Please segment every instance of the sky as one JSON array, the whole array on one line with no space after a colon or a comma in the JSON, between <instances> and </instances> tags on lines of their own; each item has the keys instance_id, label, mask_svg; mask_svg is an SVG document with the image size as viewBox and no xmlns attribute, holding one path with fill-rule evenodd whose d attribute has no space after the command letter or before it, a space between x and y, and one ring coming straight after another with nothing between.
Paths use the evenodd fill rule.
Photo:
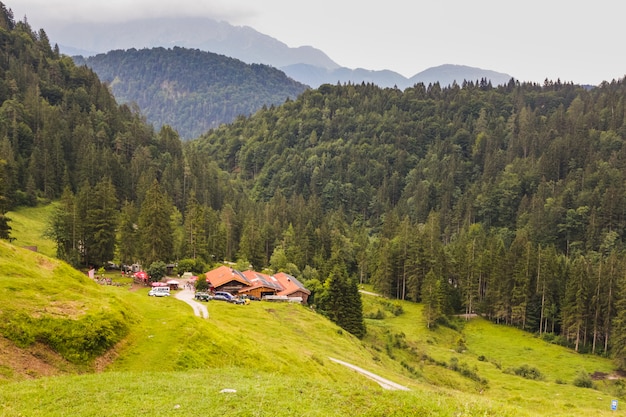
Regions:
<instances>
[{"instance_id":1,"label":"sky","mask_svg":"<svg viewBox=\"0 0 626 417\"><path fill-rule=\"evenodd\" d=\"M33 30L49 27L57 21L119 21L155 17L208 17L239 26L249 26L292 47L311 46L321 50L342 67L376 70L391 69L408 78L428 68L445 64L466 65L506 73L520 80L542 83L545 79L593 85L626 77L626 55L624 51L623 6L616 0L595 0L591 2L573 2L569 0L390 0L370 2L351 0L166 0L0 0L14 12L15 20L23 20L25 15Z\"/></svg>"}]
</instances>

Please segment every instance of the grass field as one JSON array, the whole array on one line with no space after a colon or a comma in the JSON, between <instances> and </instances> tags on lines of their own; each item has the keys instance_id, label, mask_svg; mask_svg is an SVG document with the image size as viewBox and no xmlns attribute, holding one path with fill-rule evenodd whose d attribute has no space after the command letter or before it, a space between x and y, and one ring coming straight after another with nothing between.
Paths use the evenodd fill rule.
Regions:
<instances>
[{"instance_id":1,"label":"grass field","mask_svg":"<svg viewBox=\"0 0 626 417\"><path fill-rule=\"evenodd\" d=\"M608 416L623 415L610 410L611 399L624 400L623 380L594 381L594 388L579 388L573 383L579 372L612 374L615 370L610 359L578 354L510 327L499 326L479 318L468 321L454 319L450 326L427 330L421 315L422 305L362 295L368 335L360 341L309 308L291 304L256 302L243 306L213 301L207 304L210 316L208 321L195 316L190 306L172 297L159 298L147 297L147 287L101 286L83 274L50 258L0 242L0 416L216 416L565 416ZM354 371L331 361L330 357L346 361L407 387L410 391L388 391ZM515 375L517 369L533 368L537 380Z\"/></svg>"},{"instance_id":2,"label":"grass field","mask_svg":"<svg viewBox=\"0 0 626 417\"><path fill-rule=\"evenodd\" d=\"M7 212L6 216L12 220L8 223L12 229L9 233L14 240L13 244L20 247L29 246L33 246L37 247L38 252L51 257L55 256L56 252L56 248L53 241L44 237L44 233L47 226L47 220L54 208L53 204L34 207L24 207L15 211Z\"/></svg>"}]
</instances>

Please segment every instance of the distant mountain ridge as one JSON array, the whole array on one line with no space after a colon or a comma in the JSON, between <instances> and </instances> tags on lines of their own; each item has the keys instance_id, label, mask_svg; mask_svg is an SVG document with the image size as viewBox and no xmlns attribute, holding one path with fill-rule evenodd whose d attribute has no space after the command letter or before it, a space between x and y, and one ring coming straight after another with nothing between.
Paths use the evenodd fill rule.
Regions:
<instances>
[{"instance_id":1,"label":"distant mountain ridge","mask_svg":"<svg viewBox=\"0 0 626 417\"><path fill-rule=\"evenodd\" d=\"M340 66L323 52L311 46L291 47L280 41L246 26L237 26L207 18L159 18L135 20L121 23L89 23L73 22L62 26L52 25L46 30L50 38L59 45L61 52L70 55L92 56L97 54L120 49L164 47L169 48L176 46L206 51L238 59L249 64L258 63L269 65L279 69L294 80L314 88L326 83L372 83L382 87L396 87L404 89L420 82L427 84L437 82L445 86L456 82L461 85L464 80L473 81L487 78L495 85L507 83L513 76L507 74L459 65L444 65L427 69L409 78L390 70L373 71L361 68L353 69Z\"/></svg>"},{"instance_id":2,"label":"distant mountain ridge","mask_svg":"<svg viewBox=\"0 0 626 417\"><path fill-rule=\"evenodd\" d=\"M75 22L62 26L53 26L47 30L50 38L56 40L62 52L71 55L93 55L119 49L163 47L172 47L176 46L207 51L228 56L250 64L257 63L270 65L277 68L302 63L330 69L335 69L341 67L323 52L310 46L291 48L284 43L246 26L237 26L207 18L156 18L136 20L119 23L87 23Z\"/></svg>"},{"instance_id":3,"label":"distant mountain ridge","mask_svg":"<svg viewBox=\"0 0 626 417\"><path fill-rule=\"evenodd\" d=\"M287 77L282 71L267 65L247 64L239 60L209 52L179 47L167 48L160 47L148 49L113 50L107 53L85 58L80 56L73 57L76 64L89 66L100 79L108 83L118 102L123 103L136 103L146 117L157 129L166 124L176 129L183 139L192 139L223 123L229 123L239 116L248 116L264 106L279 105L290 99L294 99L309 87Z\"/></svg>"},{"instance_id":4,"label":"distant mountain ridge","mask_svg":"<svg viewBox=\"0 0 626 417\"><path fill-rule=\"evenodd\" d=\"M384 88L396 87L403 90L419 83L432 84L439 82L441 86L449 86L455 82L460 85L465 81L477 82L483 79L489 80L494 86L508 83L513 77L509 74L461 65L446 64L429 68L409 78L405 77L398 73L389 70L373 71L360 68L351 70L343 67L331 70L304 64L298 64L281 68L288 76L312 87L317 87L322 84L351 83L372 83Z\"/></svg>"}]
</instances>

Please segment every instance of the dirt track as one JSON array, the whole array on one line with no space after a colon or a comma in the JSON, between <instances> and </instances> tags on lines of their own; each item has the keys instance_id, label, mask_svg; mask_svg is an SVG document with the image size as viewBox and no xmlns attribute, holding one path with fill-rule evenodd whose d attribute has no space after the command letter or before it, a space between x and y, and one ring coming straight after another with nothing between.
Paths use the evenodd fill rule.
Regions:
<instances>
[{"instance_id":1,"label":"dirt track","mask_svg":"<svg viewBox=\"0 0 626 417\"><path fill-rule=\"evenodd\" d=\"M409 391L409 388L406 387L372 373L359 367L343 361L330 357L329 358L330 360L337 363L350 368L373 380L379 384L383 388L389 390L398 390Z\"/></svg>"},{"instance_id":2,"label":"dirt track","mask_svg":"<svg viewBox=\"0 0 626 417\"><path fill-rule=\"evenodd\" d=\"M175 297L180 300L185 302L191 306L196 316L201 317L205 319L209 318L208 310L206 305L202 303L195 300L193 291L188 289L182 289L176 293Z\"/></svg>"}]
</instances>

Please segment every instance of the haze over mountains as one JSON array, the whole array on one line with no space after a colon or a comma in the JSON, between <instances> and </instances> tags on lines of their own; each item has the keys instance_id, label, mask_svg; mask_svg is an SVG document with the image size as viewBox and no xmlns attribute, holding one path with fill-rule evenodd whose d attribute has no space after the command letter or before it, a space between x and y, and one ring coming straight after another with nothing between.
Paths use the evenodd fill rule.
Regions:
<instances>
[{"instance_id":1,"label":"haze over mountains","mask_svg":"<svg viewBox=\"0 0 626 417\"><path fill-rule=\"evenodd\" d=\"M207 18L160 18L136 20L120 23L84 23L78 22L62 25L52 23L45 28L51 40L59 45L61 52L70 55L90 56L118 49L164 47L168 48L176 46L203 50L235 58L247 63L260 63L276 67L295 80L314 88L325 83L372 83L382 87L397 87L403 89L420 82L427 84L438 81L443 85L449 85L455 81L460 84L465 80L474 81L486 78L494 85L505 84L511 79L512 75L459 65L444 65L427 69L409 78L390 70L376 71L359 68L353 69L342 67L323 52L310 46L292 48L282 42L246 26L237 26Z\"/></svg>"}]
</instances>

